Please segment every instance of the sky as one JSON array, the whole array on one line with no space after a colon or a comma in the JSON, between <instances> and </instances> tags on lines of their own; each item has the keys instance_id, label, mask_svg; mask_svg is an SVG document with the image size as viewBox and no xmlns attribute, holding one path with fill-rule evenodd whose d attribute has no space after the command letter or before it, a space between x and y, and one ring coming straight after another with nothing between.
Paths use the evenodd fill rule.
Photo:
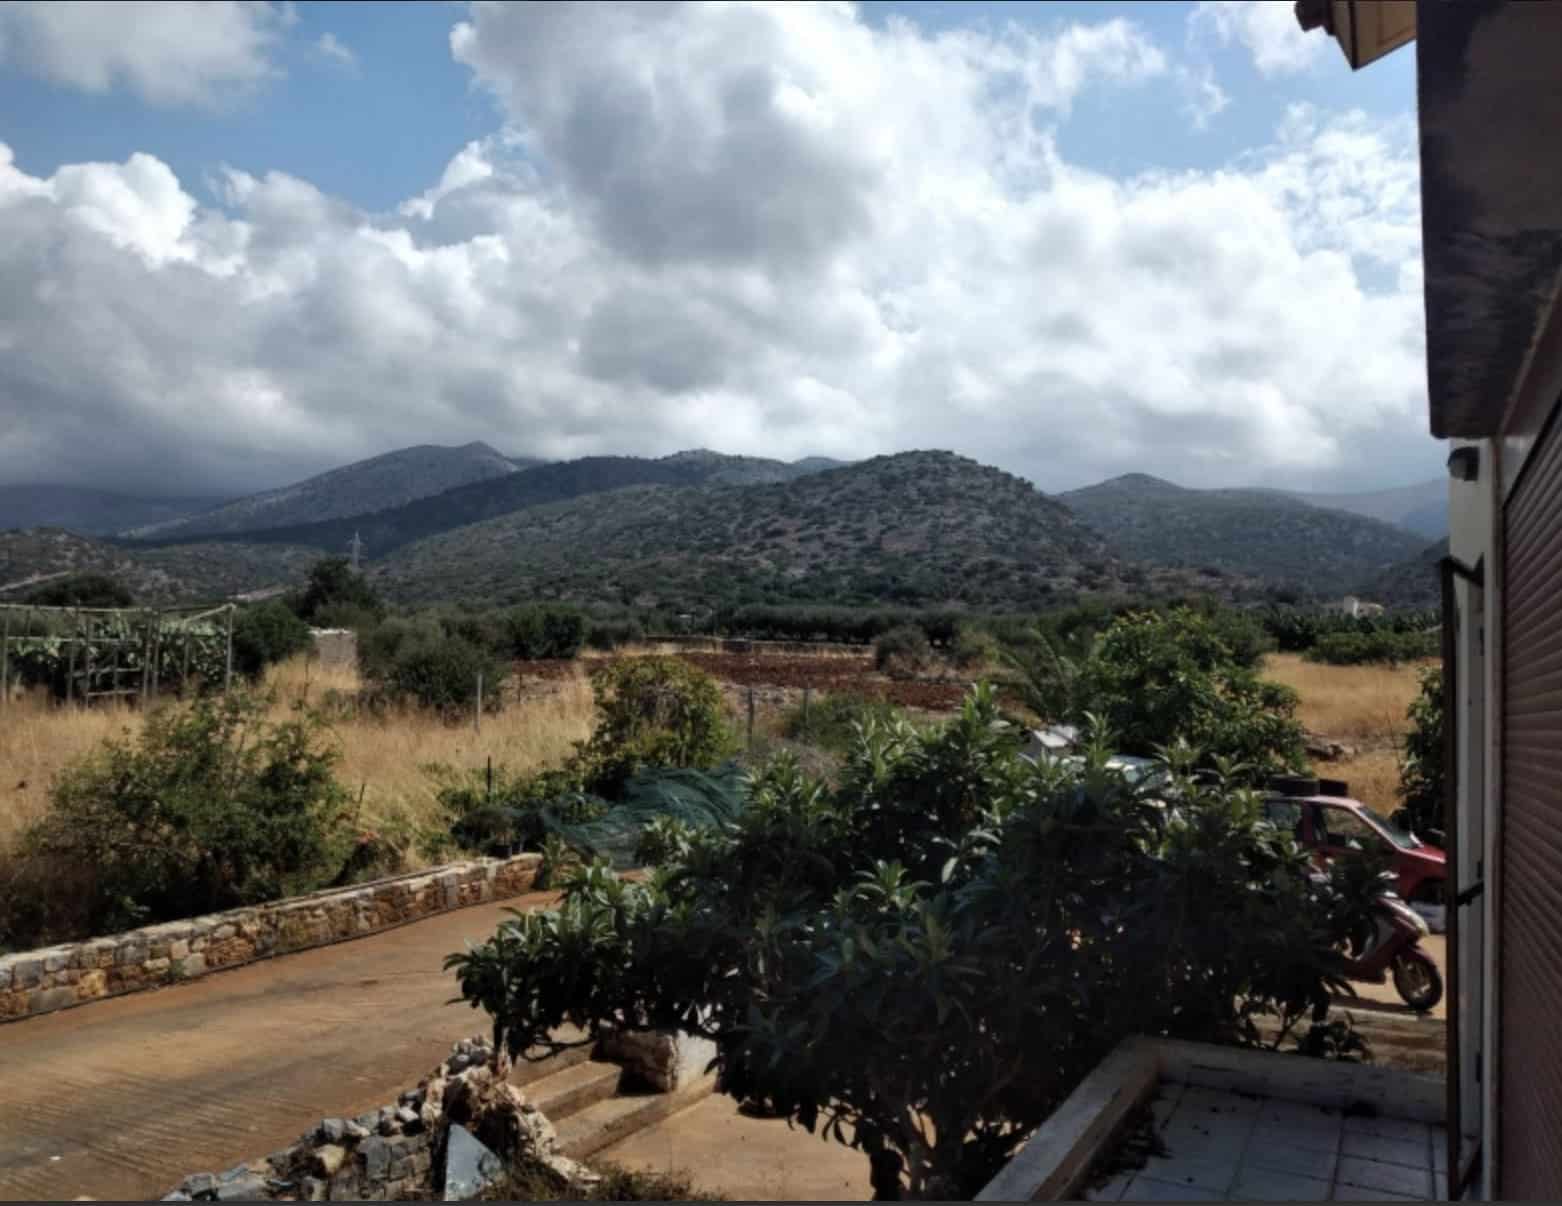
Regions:
<instances>
[{"instance_id":1,"label":"sky","mask_svg":"<svg viewBox=\"0 0 1562 1206\"><path fill-rule=\"evenodd\" d=\"M691 447L788 458L949 448L1059 491L1130 471L1194 485L1362 490L1435 477L1442 453L1427 433L1413 53L1405 49L1355 74L1322 32L1302 34L1288 0L1142 3L687 4L0 3L0 484L59 482L164 496L261 490L407 444L485 441L511 455L664 454Z\"/></svg>"}]
</instances>

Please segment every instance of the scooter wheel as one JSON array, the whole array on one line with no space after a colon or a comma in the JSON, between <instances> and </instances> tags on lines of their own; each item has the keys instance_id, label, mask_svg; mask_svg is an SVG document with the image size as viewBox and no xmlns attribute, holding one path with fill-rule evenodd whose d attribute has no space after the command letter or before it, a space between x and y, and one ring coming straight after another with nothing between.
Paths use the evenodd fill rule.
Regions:
<instances>
[{"instance_id":1,"label":"scooter wheel","mask_svg":"<svg viewBox=\"0 0 1562 1206\"><path fill-rule=\"evenodd\" d=\"M1392 966L1393 983L1400 996L1410 1008L1419 1012L1430 1012L1441 1000L1445 991L1442 976L1432 959L1423 952L1417 951L1397 955Z\"/></svg>"}]
</instances>

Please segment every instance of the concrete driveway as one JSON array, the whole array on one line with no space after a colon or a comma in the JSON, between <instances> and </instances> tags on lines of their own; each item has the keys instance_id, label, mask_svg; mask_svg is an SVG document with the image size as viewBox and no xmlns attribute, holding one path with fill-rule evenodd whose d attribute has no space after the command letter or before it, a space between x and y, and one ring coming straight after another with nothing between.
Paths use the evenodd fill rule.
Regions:
<instances>
[{"instance_id":1,"label":"concrete driveway","mask_svg":"<svg viewBox=\"0 0 1562 1206\"><path fill-rule=\"evenodd\" d=\"M505 907L541 907L556 897L542 893L437 916L383 934L255 964L184 985L120 998L0 1026L0 1199L159 1198L189 1172L219 1171L289 1144L324 1115L354 1115L391 1101L439 1063L455 1040L487 1030L487 1017L465 1006L445 1004L455 993L454 977L440 970L444 955L491 935Z\"/></svg>"}]
</instances>

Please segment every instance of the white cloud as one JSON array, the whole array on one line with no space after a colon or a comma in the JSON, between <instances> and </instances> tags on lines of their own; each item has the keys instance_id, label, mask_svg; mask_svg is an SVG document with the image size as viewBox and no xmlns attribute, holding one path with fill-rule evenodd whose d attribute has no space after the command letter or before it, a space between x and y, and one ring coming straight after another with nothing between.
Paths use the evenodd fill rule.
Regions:
<instances>
[{"instance_id":1,"label":"white cloud","mask_svg":"<svg viewBox=\"0 0 1562 1206\"><path fill-rule=\"evenodd\" d=\"M124 86L149 103L165 106L209 105L250 90L278 72L270 59L283 27L290 23L291 8L264 3L217 2L200 4L165 4L140 0L11 2L0 4L0 63L35 74L53 83L97 94Z\"/></svg>"},{"instance_id":2,"label":"white cloud","mask_svg":"<svg viewBox=\"0 0 1562 1206\"><path fill-rule=\"evenodd\" d=\"M1201 131L1207 129L1212 119L1227 108L1231 99L1214 78L1213 68L1207 63L1193 68L1183 66L1178 69L1178 81L1184 96L1183 112L1187 115L1194 129Z\"/></svg>"},{"instance_id":3,"label":"white cloud","mask_svg":"<svg viewBox=\"0 0 1562 1206\"><path fill-rule=\"evenodd\" d=\"M1299 73L1310 69L1328 46L1330 40L1316 32L1304 32L1297 21L1292 0L1201 0L1188 19L1190 36L1194 40L1211 39L1224 47L1238 42L1250 52L1257 70L1266 77Z\"/></svg>"},{"instance_id":4,"label":"white cloud","mask_svg":"<svg viewBox=\"0 0 1562 1206\"><path fill-rule=\"evenodd\" d=\"M1123 87L1170 68L1131 24L1068 30L1052 39L1012 30L929 35L903 22L872 30L843 6L478 6L453 35L454 51L505 104L510 128L457 151L438 183L391 214L367 215L293 177L226 172L217 182L224 209L201 208L155 158L26 175L0 156L0 336L0 394L22 412L0 445L0 480L49 476L145 485L179 479L214 489L257 487L400 444L482 438L509 450L561 457L608 451L653 454L696 444L768 455L863 455L912 447L951 447L1059 488L1134 468L1207 483L1364 484L1427 470L1414 140L1409 126L1296 108L1269 145L1219 170L1113 178L1068 160L1052 132L1083 89Z\"/></svg>"},{"instance_id":5,"label":"white cloud","mask_svg":"<svg viewBox=\"0 0 1562 1206\"><path fill-rule=\"evenodd\" d=\"M354 51L338 39L334 33L326 30L313 45L319 54L339 67L354 72L359 68L358 59Z\"/></svg>"}]
</instances>

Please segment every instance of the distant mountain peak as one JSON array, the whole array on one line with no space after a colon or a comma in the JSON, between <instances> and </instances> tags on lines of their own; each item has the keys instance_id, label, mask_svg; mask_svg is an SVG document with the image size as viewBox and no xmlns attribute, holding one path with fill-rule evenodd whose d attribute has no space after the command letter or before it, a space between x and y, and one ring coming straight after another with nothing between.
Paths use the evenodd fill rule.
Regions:
<instances>
[{"instance_id":1,"label":"distant mountain peak","mask_svg":"<svg viewBox=\"0 0 1562 1206\"><path fill-rule=\"evenodd\" d=\"M1156 476L1140 472L1134 472L1113 477L1099 484L1102 486L1130 487L1139 489L1184 492L1188 489Z\"/></svg>"}]
</instances>

